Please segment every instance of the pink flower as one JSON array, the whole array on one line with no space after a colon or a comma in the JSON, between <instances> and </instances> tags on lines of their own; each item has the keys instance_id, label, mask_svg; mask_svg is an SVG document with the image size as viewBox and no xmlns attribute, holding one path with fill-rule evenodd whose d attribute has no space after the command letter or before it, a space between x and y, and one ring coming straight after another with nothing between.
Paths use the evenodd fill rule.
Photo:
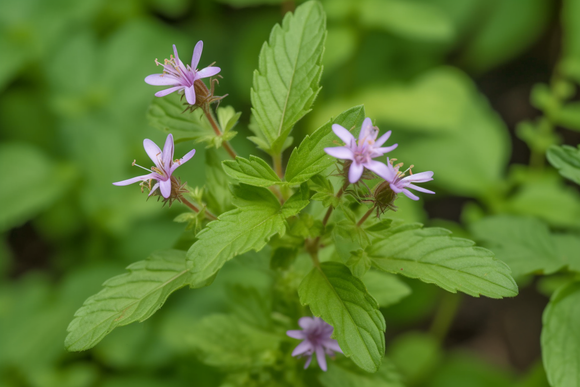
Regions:
<instances>
[{"instance_id":1,"label":"pink flower","mask_svg":"<svg viewBox=\"0 0 580 387\"><path fill-rule=\"evenodd\" d=\"M150 197L159 187L163 197L167 199L171 196L172 186L172 174L179 166L192 158L196 152L195 149L189 152L182 158L174 161L173 159L174 153L174 142L172 134L168 134L163 151L151 140L145 139L143 143L145 150L155 165L151 170L141 167L151 173L122 181L113 183L114 185L123 186L138 182L143 182L154 179L157 180L156 184L153 186L149 195Z\"/></svg>"},{"instance_id":2,"label":"pink flower","mask_svg":"<svg viewBox=\"0 0 580 387\"><path fill-rule=\"evenodd\" d=\"M292 356L307 356L308 358L305 365L305 369L310 365L314 351L319 365L323 371L327 371L326 354L333 356L335 352L342 353L337 341L331 338L334 328L319 317L301 317L298 322L302 330L288 330L287 333L288 336L296 339L303 340L293 351Z\"/></svg>"},{"instance_id":3,"label":"pink flower","mask_svg":"<svg viewBox=\"0 0 580 387\"><path fill-rule=\"evenodd\" d=\"M371 160L395 149L398 144L387 147L380 147L387 141L391 134L391 130L383 135L377 140L377 137L379 132L378 128L373 126L370 118L366 118L363 122L359 136L358 143L352 134L345 128L337 124L331 125L335 134L347 144L341 147L333 147L325 148L324 151L331 156L352 161L348 174L350 183L356 183L362 175L365 167L379 175L387 173L387 166L380 162Z\"/></svg>"},{"instance_id":4,"label":"pink flower","mask_svg":"<svg viewBox=\"0 0 580 387\"><path fill-rule=\"evenodd\" d=\"M421 183L433 180L432 176L435 174L431 171L414 174L410 173L409 177L404 174L412 168L410 168L404 172L400 172L399 169L403 164L392 165L392 161L387 158L388 162L388 169L387 173L380 175L383 178L389 183L391 189L396 193L403 192L408 197L413 200L419 200L419 197L410 192L407 188L426 193L435 194L434 192L412 184L413 183Z\"/></svg>"},{"instance_id":5,"label":"pink flower","mask_svg":"<svg viewBox=\"0 0 580 387\"><path fill-rule=\"evenodd\" d=\"M169 60L165 59L164 64L159 63L156 58L155 63L158 65L162 65L164 69L162 74L153 74L146 77L145 82L151 85L158 86L173 86L169 88L158 92L154 96L162 97L179 90L184 90L187 102L191 105L196 104L196 94L194 84L196 80L213 76L219 73L221 69L218 67L210 66L198 71L197 69L203 49L203 42L199 40L194 49L191 64L186 66L179 58L177 50L175 45L173 45L174 55Z\"/></svg>"}]
</instances>

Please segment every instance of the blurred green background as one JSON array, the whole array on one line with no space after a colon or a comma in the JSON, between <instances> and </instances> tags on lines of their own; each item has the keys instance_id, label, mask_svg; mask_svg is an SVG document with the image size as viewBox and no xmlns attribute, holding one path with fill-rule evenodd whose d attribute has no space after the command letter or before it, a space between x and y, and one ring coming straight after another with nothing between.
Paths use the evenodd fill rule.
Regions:
<instances>
[{"instance_id":1,"label":"blurred green background","mask_svg":"<svg viewBox=\"0 0 580 387\"><path fill-rule=\"evenodd\" d=\"M49 386L218 386L219 371L201 363L182 336L202 316L227 309L226 283L266 283L268 279L256 272L244 278L245 264L232 262L219 277L214 291L181 292L171 297L166 307L145 323L118 329L89 353L69 354L63 348L66 327L86 297L97 292L102 282L157 249L170 248L182 237L184 226L171 221L182 209L146 200L137 186L115 187L110 183L141 174L130 162L150 166L141 142L146 137L161 145L166 135L148 126L145 115L156 88L143 83L144 76L161 71L153 62L170 56L173 43L187 63L197 40L204 40L201 68L215 61L222 71L217 95L229 94L222 103L243 112L234 146L241 155L260 154L247 139L252 78L260 49L274 24L301 2L269 0L0 0L0 162L3 171L0 204L0 386ZM528 185L502 201L515 182L527 181L521 166L531 157L526 143L515 136L517 123L536 118L549 108L551 97L536 86L532 103L529 96L536 83L549 83L556 73L579 80L580 31L576 21L580 8L577 1L527 0L324 0L328 29L321 93L311 113L297 125L294 137L296 141L345 109L360 103L383 130L392 129L398 160L415 165L417 171L434 170L436 179L428 187L438 194L416 203L401 197L397 217L450 228L460 236L468 235L460 224L487 212L525 213L535 215L555 228L580 230L580 197L578 191L547 174L544 180ZM414 293L402 304L386 309L388 352L413 385L446 386L535 386L545 385L539 351L541 312L548 299L533 288L526 288L515 300L445 299L433 286L412 282ZM420 332L437 320L435 306L460 304L459 314L444 342L432 342ZM197 144L196 158L179 169L179 176L192 186L205 184L203 145ZM572 146L580 142L579 132L559 129L554 134ZM577 105L563 126L578 130L580 125ZM181 143L175 151L178 158L192 148L192 143ZM404 369L408 359L416 359L418 366Z\"/></svg>"}]
</instances>

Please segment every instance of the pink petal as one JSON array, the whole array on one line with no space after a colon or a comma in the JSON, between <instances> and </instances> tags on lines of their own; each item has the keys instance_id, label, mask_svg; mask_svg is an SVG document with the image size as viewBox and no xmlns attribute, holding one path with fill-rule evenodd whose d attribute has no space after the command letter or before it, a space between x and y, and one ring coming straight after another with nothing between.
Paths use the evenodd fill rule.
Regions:
<instances>
[{"instance_id":1,"label":"pink petal","mask_svg":"<svg viewBox=\"0 0 580 387\"><path fill-rule=\"evenodd\" d=\"M170 175L181 165L183 164L192 158L195 154L196 150L194 148L193 150L189 152L184 156L180 159L173 163L170 170Z\"/></svg>"},{"instance_id":2,"label":"pink petal","mask_svg":"<svg viewBox=\"0 0 580 387\"><path fill-rule=\"evenodd\" d=\"M305 338L305 334L304 331L300 330L288 330L286 333L289 337L301 340Z\"/></svg>"},{"instance_id":3,"label":"pink petal","mask_svg":"<svg viewBox=\"0 0 580 387\"><path fill-rule=\"evenodd\" d=\"M359 134L359 145L361 141L367 137L372 134L373 128L372 122L370 118L367 117L363 122L360 133Z\"/></svg>"},{"instance_id":4,"label":"pink petal","mask_svg":"<svg viewBox=\"0 0 580 387\"><path fill-rule=\"evenodd\" d=\"M362 176L363 170L364 168L362 164L359 164L355 162L353 162L350 167L349 172L349 182L352 184L356 183L360 178Z\"/></svg>"},{"instance_id":5,"label":"pink petal","mask_svg":"<svg viewBox=\"0 0 580 387\"><path fill-rule=\"evenodd\" d=\"M383 145L389 138L391 135L392 131L388 131L378 139L375 143L375 147L379 147Z\"/></svg>"},{"instance_id":6,"label":"pink petal","mask_svg":"<svg viewBox=\"0 0 580 387\"><path fill-rule=\"evenodd\" d=\"M156 97L162 97L184 88L184 86L177 86L175 87L169 88L158 92L156 93L155 94Z\"/></svg>"},{"instance_id":7,"label":"pink petal","mask_svg":"<svg viewBox=\"0 0 580 387\"><path fill-rule=\"evenodd\" d=\"M353 135L346 129L340 125L336 124L333 124L332 127L333 132L343 141L345 142L347 146L351 145L355 139Z\"/></svg>"},{"instance_id":8,"label":"pink petal","mask_svg":"<svg viewBox=\"0 0 580 387\"><path fill-rule=\"evenodd\" d=\"M309 328L315 323L315 319L314 319L310 317L301 317L298 321L299 326L305 330Z\"/></svg>"},{"instance_id":9,"label":"pink petal","mask_svg":"<svg viewBox=\"0 0 580 387\"><path fill-rule=\"evenodd\" d=\"M343 353L337 341L333 339L328 339L323 342L323 344L325 347L330 349L336 352Z\"/></svg>"},{"instance_id":10,"label":"pink petal","mask_svg":"<svg viewBox=\"0 0 580 387\"><path fill-rule=\"evenodd\" d=\"M212 66L211 67L207 67L203 69L198 71L197 74L198 78L205 78L213 76L219 73L222 70L218 67Z\"/></svg>"},{"instance_id":11,"label":"pink petal","mask_svg":"<svg viewBox=\"0 0 580 387\"><path fill-rule=\"evenodd\" d=\"M196 95L195 90L193 86L186 88L185 89L185 94L187 102L191 105L195 105L196 99Z\"/></svg>"},{"instance_id":12,"label":"pink petal","mask_svg":"<svg viewBox=\"0 0 580 387\"><path fill-rule=\"evenodd\" d=\"M324 151L331 156L336 158L343 159L354 160L354 155L351 149L347 147L331 147L327 148L324 148Z\"/></svg>"},{"instance_id":13,"label":"pink petal","mask_svg":"<svg viewBox=\"0 0 580 387\"><path fill-rule=\"evenodd\" d=\"M303 354L312 350L313 349L311 343L308 341L306 340L302 342L293 350L292 355L293 356L297 356Z\"/></svg>"},{"instance_id":14,"label":"pink petal","mask_svg":"<svg viewBox=\"0 0 580 387\"><path fill-rule=\"evenodd\" d=\"M391 170L384 164L380 162L374 160L370 160L370 161L363 164L365 167L375 173L379 176L388 181L391 181L394 176L392 174Z\"/></svg>"},{"instance_id":15,"label":"pink petal","mask_svg":"<svg viewBox=\"0 0 580 387\"><path fill-rule=\"evenodd\" d=\"M325 353L322 347L323 346L317 346L316 351L317 360L320 367L323 371L327 371L327 365Z\"/></svg>"},{"instance_id":16,"label":"pink petal","mask_svg":"<svg viewBox=\"0 0 580 387\"><path fill-rule=\"evenodd\" d=\"M402 192L409 198L413 200L419 200L419 197L415 195L408 190L407 189L403 189Z\"/></svg>"},{"instance_id":17,"label":"pink petal","mask_svg":"<svg viewBox=\"0 0 580 387\"><path fill-rule=\"evenodd\" d=\"M162 153L160 148L152 141L149 139L144 139L143 144L145 150L148 155L153 162L157 167L160 167L160 163L161 159L160 157Z\"/></svg>"},{"instance_id":18,"label":"pink petal","mask_svg":"<svg viewBox=\"0 0 580 387\"><path fill-rule=\"evenodd\" d=\"M422 187L414 185L415 184L408 184L407 187L415 190L421 192L431 194L435 194L435 192L433 191L428 190Z\"/></svg>"},{"instance_id":19,"label":"pink petal","mask_svg":"<svg viewBox=\"0 0 580 387\"><path fill-rule=\"evenodd\" d=\"M176 78L175 77L168 74L154 74L150 75L145 78L145 82L151 85L158 86L168 86L179 85L180 81Z\"/></svg>"},{"instance_id":20,"label":"pink petal","mask_svg":"<svg viewBox=\"0 0 580 387\"><path fill-rule=\"evenodd\" d=\"M304 369L307 369L310 364L311 364L312 359L312 355L311 354L305 364Z\"/></svg>"},{"instance_id":21,"label":"pink petal","mask_svg":"<svg viewBox=\"0 0 580 387\"><path fill-rule=\"evenodd\" d=\"M394 145L387 147L374 148L372 157L376 157L384 155L386 153L390 152L398 147L398 144L394 144Z\"/></svg>"},{"instance_id":22,"label":"pink petal","mask_svg":"<svg viewBox=\"0 0 580 387\"><path fill-rule=\"evenodd\" d=\"M114 182L113 185L120 186L124 186L132 184L137 182L142 181L148 180L154 178L154 174L152 172L151 174L139 176L125 180L117 182Z\"/></svg>"},{"instance_id":23,"label":"pink petal","mask_svg":"<svg viewBox=\"0 0 580 387\"><path fill-rule=\"evenodd\" d=\"M159 185L161 193L164 198L169 198L169 197L171 194L171 179L168 179L164 181L159 181Z\"/></svg>"},{"instance_id":24,"label":"pink petal","mask_svg":"<svg viewBox=\"0 0 580 387\"><path fill-rule=\"evenodd\" d=\"M171 164L173 160L174 152L174 142L172 134L171 133L167 136L166 140L162 154L163 168L164 171L170 171Z\"/></svg>"},{"instance_id":25,"label":"pink petal","mask_svg":"<svg viewBox=\"0 0 580 387\"><path fill-rule=\"evenodd\" d=\"M410 175L402 179L405 181L420 182L425 182L433 180L432 176L435 174L431 171L426 171L428 172L415 173L417 174Z\"/></svg>"},{"instance_id":26,"label":"pink petal","mask_svg":"<svg viewBox=\"0 0 580 387\"><path fill-rule=\"evenodd\" d=\"M174 56L176 60L179 60L178 52L175 44L173 44L173 46Z\"/></svg>"},{"instance_id":27,"label":"pink petal","mask_svg":"<svg viewBox=\"0 0 580 387\"><path fill-rule=\"evenodd\" d=\"M403 188L400 188L397 184L391 183L390 186L391 190L396 193L399 193L403 191Z\"/></svg>"},{"instance_id":28,"label":"pink petal","mask_svg":"<svg viewBox=\"0 0 580 387\"><path fill-rule=\"evenodd\" d=\"M160 185L159 182L156 182L156 183L152 188L148 196L149 197L154 194L154 192L158 189Z\"/></svg>"},{"instance_id":29,"label":"pink petal","mask_svg":"<svg viewBox=\"0 0 580 387\"><path fill-rule=\"evenodd\" d=\"M197 69L202 53L203 49L203 41L199 40L194 48L191 64L192 69Z\"/></svg>"}]
</instances>

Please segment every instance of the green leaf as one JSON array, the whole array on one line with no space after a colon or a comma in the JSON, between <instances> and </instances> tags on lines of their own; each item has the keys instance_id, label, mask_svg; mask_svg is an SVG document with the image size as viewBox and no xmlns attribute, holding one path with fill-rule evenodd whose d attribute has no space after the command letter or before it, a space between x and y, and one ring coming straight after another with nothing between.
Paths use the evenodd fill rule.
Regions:
<instances>
[{"instance_id":1,"label":"green leaf","mask_svg":"<svg viewBox=\"0 0 580 387\"><path fill-rule=\"evenodd\" d=\"M303 183L300 187L283 205L281 211L283 217L286 218L293 216L297 214L305 207L309 204L309 188L307 183Z\"/></svg>"},{"instance_id":2,"label":"green leaf","mask_svg":"<svg viewBox=\"0 0 580 387\"><path fill-rule=\"evenodd\" d=\"M104 289L86 300L82 307L75 313L75 317L68 327L68 335L65 341L66 348L70 351L79 351L88 349L94 346L116 327L126 325L136 321L142 322L148 318L162 306L170 294L184 286L201 287L207 284L196 282L186 267L185 252L177 250L168 250L154 253L146 260L137 262L128 267L129 273L117 276L110 279L103 284Z\"/></svg>"},{"instance_id":3,"label":"green leaf","mask_svg":"<svg viewBox=\"0 0 580 387\"><path fill-rule=\"evenodd\" d=\"M370 374L355 368L344 362L329 362L327 372L319 373L318 378L323 387L403 387L404 385L401 380L401 377L394 366L392 362L384 358L379 370L375 374Z\"/></svg>"},{"instance_id":4,"label":"green leaf","mask_svg":"<svg viewBox=\"0 0 580 387\"><path fill-rule=\"evenodd\" d=\"M483 241L495 252L497 257L507 263L516 277L537 272L544 274L551 274L570 264L578 268L580 260L573 252L578 245L578 237L570 235L555 235L551 234L546 224L538 219L505 215L488 217L472 224L471 229L476 239Z\"/></svg>"},{"instance_id":5,"label":"green leaf","mask_svg":"<svg viewBox=\"0 0 580 387\"><path fill-rule=\"evenodd\" d=\"M205 151L206 177L206 184L204 188L204 198L212 212L220 214L232 208L231 199L231 194L228 188L230 184L229 178L225 173L222 165L222 161L219 156L219 151L215 149L208 149Z\"/></svg>"},{"instance_id":6,"label":"green leaf","mask_svg":"<svg viewBox=\"0 0 580 387\"><path fill-rule=\"evenodd\" d=\"M580 332L577 325L580 320L580 283L575 282L561 288L553 295L543 315L543 327L541 337L543 363L551 386L580 387L580 354L578 350L580 343Z\"/></svg>"},{"instance_id":7,"label":"green leaf","mask_svg":"<svg viewBox=\"0 0 580 387\"><path fill-rule=\"evenodd\" d=\"M325 321L334 327L333 337L337 340L344 354L352 359L359 367L369 372L376 372L381 364L385 349L385 343L384 332L386 328L384 318L378 309L378 304L368 293L362 281L354 276L345 265L335 262L324 262L318 267L313 268L301 283L298 290L300 298L302 304L309 305L314 315L322 317Z\"/></svg>"},{"instance_id":8,"label":"green leaf","mask_svg":"<svg viewBox=\"0 0 580 387\"><path fill-rule=\"evenodd\" d=\"M205 118L201 109L190 112L185 110L189 105L182 101L180 95L174 93L161 98L155 97L152 101L146 114L147 120L151 126L166 133L172 133L176 142L190 140L201 141L209 136L216 136Z\"/></svg>"},{"instance_id":9,"label":"green leaf","mask_svg":"<svg viewBox=\"0 0 580 387\"><path fill-rule=\"evenodd\" d=\"M382 271L370 270L362 278L367 290L378 302L381 308L396 304L401 300L411 294L411 288L404 282L395 275L383 272Z\"/></svg>"},{"instance_id":10,"label":"green leaf","mask_svg":"<svg viewBox=\"0 0 580 387\"><path fill-rule=\"evenodd\" d=\"M227 106L223 107L218 107L216 113L218 120L219 124L223 131L225 133L229 132L238 122L239 118L242 113L240 112L236 112L232 106Z\"/></svg>"},{"instance_id":11,"label":"green leaf","mask_svg":"<svg viewBox=\"0 0 580 387\"><path fill-rule=\"evenodd\" d=\"M294 124L310 111L310 108L320 89L319 82L322 71L321 65L325 36L325 16L320 3L312 1L303 4L297 8L294 15L287 13L281 25L276 25L271 32L269 42L264 43L259 57L259 68L254 73L253 87L251 92L252 108L254 124L249 127L256 134L261 148L271 154L280 154Z\"/></svg>"},{"instance_id":12,"label":"green leaf","mask_svg":"<svg viewBox=\"0 0 580 387\"><path fill-rule=\"evenodd\" d=\"M400 223L392 226L383 234L382 238L376 239L367 251L372 260L375 267L391 273L400 274L426 282L435 284L450 292L461 291L475 297L482 295L493 298L514 297L518 292L517 285L511 276L509 267L501 261L495 258L491 251L475 246L473 241L465 239L450 237L451 232L441 228L422 228L422 224L406 224Z\"/></svg>"},{"instance_id":13,"label":"green leaf","mask_svg":"<svg viewBox=\"0 0 580 387\"><path fill-rule=\"evenodd\" d=\"M235 160L227 160L223 162L224 171L231 177L236 179L242 183L260 187L267 187L282 183L280 179L268 164L262 159L258 157L250 155L250 160L238 156Z\"/></svg>"},{"instance_id":14,"label":"green leaf","mask_svg":"<svg viewBox=\"0 0 580 387\"><path fill-rule=\"evenodd\" d=\"M218 314L207 316L185 333L184 341L191 345L201 361L208 365L236 370L245 369L252 367L264 367L273 365L276 360L276 352L280 342L280 336L268 332L261 328L252 326L241 321L237 316Z\"/></svg>"},{"instance_id":15,"label":"green leaf","mask_svg":"<svg viewBox=\"0 0 580 387\"><path fill-rule=\"evenodd\" d=\"M425 385L425 381L433 374L444 357L442 349L437 339L432 335L421 332L415 332L411 331L396 337L390 344L388 350L388 356L398 368L405 380L410 385Z\"/></svg>"},{"instance_id":16,"label":"green leaf","mask_svg":"<svg viewBox=\"0 0 580 387\"><path fill-rule=\"evenodd\" d=\"M339 146L341 142L332 130L332 124L338 124L352 131L361 126L365 116L364 106L360 105L347 110L342 113L319 128L311 136L306 136L299 146L293 150L288 163L285 175L286 180L291 184L299 184L306 181L315 175L322 172L338 161L324 152L324 148L328 147Z\"/></svg>"},{"instance_id":17,"label":"green leaf","mask_svg":"<svg viewBox=\"0 0 580 387\"><path fill-rule=\"evenodd\" d=\"M195 277L199 280L209 278L219 271L225 263L236 256L252 250L258 251L262 249L273 235L278 234L284 235L285 229L285 224L278 201L270 191L264 188L248 186L239 186L234 189L234 202L239 208L227 212L219 216L218 220L209 223L197 236L198 240L192 245L187 254L188 263Z\"/></svg>"},{"instance_id":18,"label":"green leaf","mask_svg":"<svg viewBox=\"0 0 580 387\"><path fill-rule=\"evenodd\" d=\"M566 145L560 147L554 145L547 150L547 157L549 161L559 172L564 177L573 181L577 184L580 184L580 146L576 148Z\"/></svg>"},{"instance_id":19,"label":"green leaf","mask_svg":"<svg viewBox=\"0 0 580 387\"><path fill-rule=\"evenodd\" d=\"M350 256L346 263L347 267L351 270L352 274L359 278L363 277L371 267L371 262L368 256L364 250L358 248L358 250L350 252Z\"/></svg>"}]
</instances>

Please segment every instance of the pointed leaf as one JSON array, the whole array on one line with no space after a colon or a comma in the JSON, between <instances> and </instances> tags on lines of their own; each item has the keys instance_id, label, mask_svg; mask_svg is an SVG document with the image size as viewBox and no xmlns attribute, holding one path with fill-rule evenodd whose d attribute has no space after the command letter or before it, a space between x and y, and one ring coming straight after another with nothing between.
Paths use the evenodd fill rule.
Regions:
<instances>
[{"instance_id":1,"label":"pointed leaf","mask_svg":"<svg viewBox=\"0 0 580 387\"><path fill-rule=\"evenodd\" d=\"M451 232L441 228L427 228L423 229L421 224L407 224L399 223L393 225L383 233L382 238L374 240L372 245L367 250L368 254L372 260L375 267L391 273L400 274L426 282L435 284L448 291L454 293L460 291L476 297L482 295L493 298L514 297L518 292L517 285L511 276L509 267L501 261L495 258L492 252L483 248L474 246L474 242L466 239L450 237Z\"/></svg>"},{"instance_id":2,"label":"pointed leaf","mask_svg":"<svg viewBox=\"0 0 580 387\"><path fill-rule=\"evenodd\" d=\"M171 293L187 285L196 286L205 286L205 283L201 284L196 283L186 267L185 252L177 250L168 250L154 253L146 260L137 262L128 267L129 273L123 274L110 279L103 284L104 288L101 292L87 299L81 308L75 313L75 317L68 327L68 335L65 341L66 348L70 351L79 351L88 349L94 346L116 327L147 319L161 307Z\"/></svg>"},{"instance_id":3,"label":"pointed leaf","mask_svg":"<svg viewBox=\"0 0 580 387\"><path fill-rule=\"evenodd\" d=\"M287 166L285 177L288 182L292 184L299 184L322 172L338 161L324 152L324 148L329 147L338 146L342 144L332 130L332 124L338 124L349 130L355 130L355 128L360 128L365 117L365 113L364 106L360 105L347 110L342 113L319 128L311 136L306 136L300 145L293 150Z\"/></svg>"},{"instance_id":4,"label":"pointed leaf","mask_svg":"<svg viewBox=\"0 0 580 387\"><path fill-rule=\"evenodd\" d=\"M280 179L268 164L263 159L251 155L249 160L242 157L238 157L234 160L227 160L223 162L224 171L231 177L236 179L242 183L260 187L267 187L282 183Z\"/></svg>"},{"instance_id":5,"label":"pointed leaf","mask_svg":"<svg viewBox=\"0 0 580 387\"><path fill-rule=\"evenodd\" d=\"M554 167L557 168L561 175L577 184L580 184L580 146L576 148L567 145L559 146L554 145L547 150L547 158Z\"/></svg>"},{"instance_id":6,"label":"pointed leaf","mask_svg":"<svg viewBox=\"0 0 580 387\"><path fill-rule=\"evenodd\" d=\"M359 367L369 372L376 372L381 364L385 349L385 341L384 332L386 328L384 318L378 308L377 302L370 296L361 280L352 275L350 271L345 265L335 262L324 262L318 267L313 268L301 283L298 290L301 303L309 306L315 316L319 316L334 327L333 337L337 340L344 354L352 359Z\"/></svg>"},{"instance_id":7,"label":"pointed leaf","mask_svg":"<svg viewBox=\"0 0 580 387\"><path fill-rule=\"evenodd\" d=\"M287 13L281 25L276 25L271 32L269 42L264 43L259 57L259 68L254 73L253 87L251 92L253 123L250 128L257 136L257 142L261 148L270 154L279 154L284 148L286 140L296 122L309 112L310 108L320 89L319 81L322 70L321 64L325 37L325 16L320 3L312 1L303 4L296 9L295 14Z\"/></svg>"}]
</instances>

